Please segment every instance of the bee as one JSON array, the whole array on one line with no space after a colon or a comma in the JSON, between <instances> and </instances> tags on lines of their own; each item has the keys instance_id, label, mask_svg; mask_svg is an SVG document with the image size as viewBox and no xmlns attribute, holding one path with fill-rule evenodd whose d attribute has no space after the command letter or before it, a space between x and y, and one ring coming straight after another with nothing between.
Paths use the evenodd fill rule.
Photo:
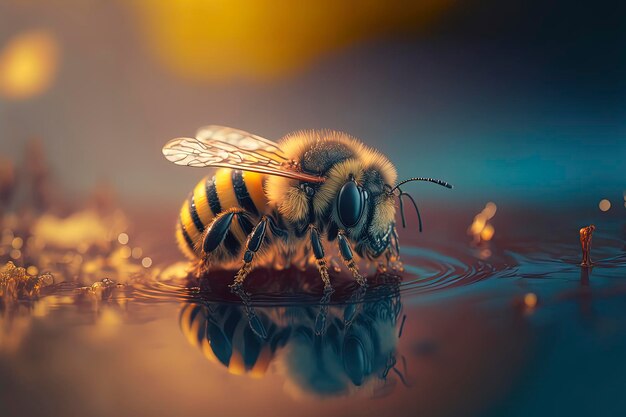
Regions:
<instances>
[{"instance_id":1,"label":"bee","mask_svg":"<svg viewBox=\"0 0 626 417\"><path fill-rule=\"evenodd\" d=\"M245 306L230 303L191 301L183 304L179 318L180 328L190 344L198 348L209 361L227 369L228 373L258 378L265 376L272 362L280 362L278 369L283 371L291 383L305 391L321 395L338 395L349 394L367 386L374 389L374 393L389 382L388 375L393 370L404 382L404 376L396 367L397 347L405 320L398 320L402 309L398 282L380 287L371 287L370 297L353 310L354 304L336 304L329 313L328 331L323 335L318 335L315 330L315 305L277 306L265 306L258 309L258 317L267 329L267 338L262 338L252 330L246 320Z\"/></svg>"},{"instance_id":2,"label":"bee","mask_svg":"<svg viewBox=\"0 0 626 417\"><path fill-rule=\"evenodd\" d=\"M430 178L411 178L397 183L397 170L386 156L347 134L330 130L296 132L288 135L277 143L245 131L213 125L199 129L195 138L184 137L171 140L161 149L166 159L178 165L194 167L217 167L216 175L204 177L195 187L181 207L176 234L179 247L186 256L198 262L198 270L206 272L211 265L227 268L240 266L230 287L233 292L240 292L245 279L255 266L264 265L278 268L314 260L323 283L325 295L333 291L329 275L329 266L324 241L337 243L339 255L357 282L365 287L366 281L357 268L357 258L390 260L399 257L399 245L395 219L397 197L404 227L405 223L403 198L408 198L417 211L420 232L422 228L421 216L414 199L399 187L411 181L429 181L451 189L447 182Z\"/></svg>"}]
</instances>

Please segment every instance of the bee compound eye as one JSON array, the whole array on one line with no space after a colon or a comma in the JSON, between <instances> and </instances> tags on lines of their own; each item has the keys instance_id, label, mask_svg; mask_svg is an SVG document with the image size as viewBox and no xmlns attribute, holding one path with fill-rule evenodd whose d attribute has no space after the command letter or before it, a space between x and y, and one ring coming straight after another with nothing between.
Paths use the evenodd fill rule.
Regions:
<instances>
[{"instance_id":1,"label":"bee compound eye","mask_svg":"<svg viewBox=\"0 0 626 417\"><path fill-rule=\"evenodd\" d=\"M340 221L344 227L353 227L358 223L363 213L365 204L365 200L363 192L354 181L347 181L342 187L337 197L337 211Z\"/></svg>"}]
</instances>

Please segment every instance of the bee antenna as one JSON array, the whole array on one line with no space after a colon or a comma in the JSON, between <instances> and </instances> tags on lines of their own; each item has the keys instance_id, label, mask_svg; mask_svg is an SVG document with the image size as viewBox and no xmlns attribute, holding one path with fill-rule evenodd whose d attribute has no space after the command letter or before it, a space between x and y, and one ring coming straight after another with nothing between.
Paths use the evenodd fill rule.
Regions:
<instances>
[{"instance_id":1,"label":"bee antenna","mask_svg":"<svg viewBox=\"0 0 626 417\"><path fill-rule=\"evenodd\" d=\"M451 189L453 188L453 185L445 181L437 179L422 177L414 177L407 179L400 182L398 184L391 188L389 192L393 192L395 190L400 188L398 187L409 182L416 181L425 181L434 183L445 187Z\"/></svg>"},{"instance_id":2,"label":"bee antenna","mask_svg":"<svg viewBox=\"0 0 626 417\"><path fill-rule=\"evenodd\" d=\"M398 197L400 205L400 209L402 221L403 228L405 228L406 224L404 212L404 206L402 198L405 196L409 198L413 205L416 211L418 217L419 227L419 232L422 233L422 221L420 213L417 205L415 201L411 195L407 193L402 191L401 189L396 186L395 189L398 189L399 192Z\"/></svg>"}]
</instances>

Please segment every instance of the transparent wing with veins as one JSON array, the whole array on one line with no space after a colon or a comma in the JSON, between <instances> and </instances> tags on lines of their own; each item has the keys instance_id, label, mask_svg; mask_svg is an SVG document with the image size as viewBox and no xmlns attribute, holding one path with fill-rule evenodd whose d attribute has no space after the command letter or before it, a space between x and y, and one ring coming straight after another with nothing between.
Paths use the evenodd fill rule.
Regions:
<instances>
[{"instance_id":1,"label":"transparent wing with veins","mask_svg":"<svg viewBox=\"0 0 626 417\"><path fill-rule=\"evenodd\" d=\"M323 182L325 178L320 176L302 172L295 161L290 160L275 142L237 129L213 125L199 129L196 138L178 138L171 140L164 146L162 151L166 159L178 165L197 167L220 167L250 171L296 179L311 182Z\"/></svg>"}]
</instances>

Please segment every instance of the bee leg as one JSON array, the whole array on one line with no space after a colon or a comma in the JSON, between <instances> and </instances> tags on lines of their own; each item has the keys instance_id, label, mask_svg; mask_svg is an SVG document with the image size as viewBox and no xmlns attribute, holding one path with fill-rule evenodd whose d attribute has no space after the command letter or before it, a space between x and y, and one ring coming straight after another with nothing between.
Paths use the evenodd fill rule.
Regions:
<instances>
[{"instance_id":1,"label":"bee leg","mask_svg":"<svg viewBox=\"0 0 626 417\"><path fill-rule=\"evenodd\" d=\"M233 282L230 286L231 291L239 296L242 301L245 313L248 319L249 325L253 332L262 339L267 339L267 332L263 324L257 315L251 303L250 294L244 291L242 287L245 280L252 269L252 263L254 256L258 251L262 243L265 238L268 221L267 217L263 217L250 233L246 241L246 249L243 256L243 264L237 273ZM240 225L243 218L238 218ZM251 230L243 225L242 228Z\"/></svg>"},{"instance_id":2,"label":"bee leg","mask_svg":"<svg viewBox=\"0 0 626 417\"><path fill-rule=\"evenodd\" d=\"M325 256L324 250L321 241L320 237L319 232L315 226L311 225L309 228L310 232L310 236L312 248L315 256L318 270L321 276L322 280L324 284L324 293L329 294L333 292L333 290L330 281L328 270L328 265Z\"/></svg>"},{"instance_id":3,"label":"bee leg","mask_svg":"<svg viewBox=\"0 0 626 417\"><path fill-rule=\"evenodd\" d=\"M235 211L228 211L219 215L211 224L205 235L202 248L205 255L207 255L214 251L224 240L230 229L234 216L240 214Z\"/></svg>"},{"instance_id":4,"label":"bee leg","mask_svg":"<svg viewBox=\"0 0 626 417\"><path fill-rule=\"evenodd\" d=\"M275 219L271 216L266 216L271 231L273 235L284 240L287 240L288 236L288 232L279 226L278 225Z\"/></svg>"},{"instance_id":5,"label":"bee leg","mask_svg":"<svg viewBox=\"0 0 626 417\"><path fill-rule=\"evenodd\" d=\"M315 334L320 335L324 334L326 329L326 318L328 313L330 298L333 291L330 281L327 263L324 252L319 233L315 226L311 225L310 228L310 235L311 243L319 272L324 283L324 293L320 301L319 306L320 309L315 320Z\"/></svg>"},{"instance_id":6,"label":"bee leg","mask_svg":"<svg viewBox=\"0 0 626 417\"><path fill-rule=\"evenodd\" d=\"M266 235L267 226L269 222L268 218L264 216L258 224L257 224L249 235L246 242L246 249L243 256L243 264L237 273L233 283L229 286L233 292L240 290L245 279L252 270L252 262L256 253L258 252Z\"/></svg>"},{"instance_id":7,"label":"bee leg","mask_svg":"<svg viewBox=\"0 0 626 417\"><path fill-rule=\"evenodd\" d=\"M367 287L367 281L359 272L354 259L352 250L348 241L343 231L338 232L338 244L340 253L343 259L346 266L351 272L353 276L358 283L362 287Z\"/></svg>"},{"instance_id":8,"label":"bee leg","mask_svg":"<svg viewBox=\"0 0 626 417\"><path fill-rule=\"evenodd\" d=\"M346 327L350 326L362 306L361 302L363 299L367 290L367 280L359 273L354 259L352 250L348 241L343 231L340 231L337 236L339 249L341 255L347 268L351 271L353 276L359 285L350 297L350 301L344 311L344 323Z\"/></svg>"}]
</instances>

